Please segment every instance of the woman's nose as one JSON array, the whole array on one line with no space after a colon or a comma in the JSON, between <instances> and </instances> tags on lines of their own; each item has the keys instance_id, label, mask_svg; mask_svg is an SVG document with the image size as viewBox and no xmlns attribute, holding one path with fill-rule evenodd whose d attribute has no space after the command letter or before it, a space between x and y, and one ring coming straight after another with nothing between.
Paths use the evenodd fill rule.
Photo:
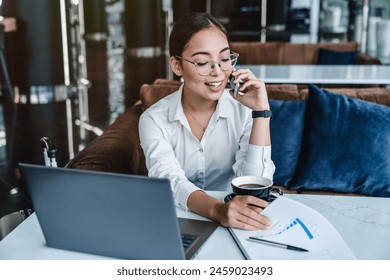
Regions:
<instances>
[{"instance_id":1,"label":"woman's nose","mask_svg":"<svg viewBox=\"0 0 390 280\"><path fill-rule=\"evenodd\" d=\"M216 62L211 62L213 63L211 67L212 69L211 73L209 74L214 75L219 75L222 70L221 71L221 66L220 64Z\"/></svg>"}]
</instances>

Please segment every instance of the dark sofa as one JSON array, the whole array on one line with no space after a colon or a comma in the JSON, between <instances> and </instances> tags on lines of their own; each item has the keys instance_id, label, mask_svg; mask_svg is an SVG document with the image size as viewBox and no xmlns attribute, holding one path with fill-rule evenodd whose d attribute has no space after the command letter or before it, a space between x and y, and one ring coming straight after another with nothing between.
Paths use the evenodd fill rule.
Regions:
<instances>
[{"instance_id":1,"label":"dark sofa","mask_svg":"<svg viewBox=\"0 0 390 280\"><path fill-rule=\"evenodd\" d=\"M272 157L277 168L274 178L274 183L288 193L333 194L344 194L382 196L390 196L390 124L390 89L382 88L373 88L365 89L357 88L331 89L332 93L315 87L300 89L295 85L267 85L271 108L275 114L271 121ZM153 103L177 89L180 84L176 81L157 79L154 84L142 86L140 90L140 101L125 111L103 134L88 145L67 164L68 168L92 170L131 174L147 175L144 156L139 143L138 122L140 114Z\"/></svg>"}]
</instances>

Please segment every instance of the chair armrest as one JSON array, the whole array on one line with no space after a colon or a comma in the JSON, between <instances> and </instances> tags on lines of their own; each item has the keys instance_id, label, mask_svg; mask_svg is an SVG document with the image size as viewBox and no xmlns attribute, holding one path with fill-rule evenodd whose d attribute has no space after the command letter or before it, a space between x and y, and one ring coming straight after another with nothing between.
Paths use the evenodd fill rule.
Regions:
<instances>
[{"instance_id":1,"label":"chair armrest","mask_svg":"<svg viewBox=\"0 0 390 280\"><path fill-rule=\"evenodd\" d=\"M90 143L71 160L66 166L68 168L119 173L143 175L147 174L144 155L140 143L138 131L138 126L139 118L142 112L142 107L138 105L129 108L121 115L108 128L103 134Z\"/></svg>"}]
</instances>

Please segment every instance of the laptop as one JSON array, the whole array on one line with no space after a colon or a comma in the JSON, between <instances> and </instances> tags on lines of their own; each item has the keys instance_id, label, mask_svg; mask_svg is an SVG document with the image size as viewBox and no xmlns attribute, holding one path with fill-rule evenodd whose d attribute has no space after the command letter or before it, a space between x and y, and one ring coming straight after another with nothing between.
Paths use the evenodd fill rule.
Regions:
<instances>
[{"instance_id":1,"label":"laptop","mask_svg":"<svg viewBox=\"0 0 390 280\"><path fill-rule=\"evenodd\" d=\"M135 175L129 175L51 167L19 163L23 180L31 198L39 222L46 241L47 246L62 249L122 259L136 259L140 260L155 259L192 259L208 238L219 225L214 222L186 219L176 217L176 211L169 180Z\"/></svg>"}]
</instances>

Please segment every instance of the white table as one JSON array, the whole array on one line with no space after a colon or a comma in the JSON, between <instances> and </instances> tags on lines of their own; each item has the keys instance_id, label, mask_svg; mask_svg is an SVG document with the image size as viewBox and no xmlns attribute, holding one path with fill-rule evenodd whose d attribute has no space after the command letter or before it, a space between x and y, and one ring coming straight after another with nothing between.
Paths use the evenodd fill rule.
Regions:
<instances>
[{"instance_id":1,"label":"white table","mask_svg":"<svg viewBox=\"0 0 390 280\"><path fill-rule=\"evenodd\" d=\"M248 68L261 80L266 83L281 83L304 84L358 84L373 84L390 85L390 65L237 65L236 68Z\"/></svg>"},{"instance_id":2,"label":"white table","mask_svg":"<svg viewBox=\"0 0 390 280\"><path fill-rule=\"evenodd\" d=\"M285 194L289 197L305 204L320 212L335 226L358 259L390 259L390 244L389 240L390 232L390 198L382 198L347 196L305 195ZM0 259L58 259L108 259L104 257L50 248L45 245L44 236L34 213L4 239L0 243ZM220 226L206 243L197 256L198 259L243 259L242 255L226 228ZM178 216L199 219L205 219L195 214L177 209ZM209 192L216 197L222 199L227 194L222 192Z\"/></svg>"}]
</instances>

